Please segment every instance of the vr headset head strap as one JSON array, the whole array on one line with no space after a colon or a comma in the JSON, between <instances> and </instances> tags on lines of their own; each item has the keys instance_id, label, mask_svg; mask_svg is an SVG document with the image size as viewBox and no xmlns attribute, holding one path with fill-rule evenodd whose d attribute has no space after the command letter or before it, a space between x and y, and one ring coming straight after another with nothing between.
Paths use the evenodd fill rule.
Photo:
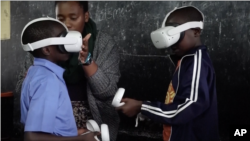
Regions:
<instances>
[{"instance_id":1,"label":"vr headset head strap","mask_svg":"<svg viewBox=\"0 0 250 141\"><path fill-rule=\"evenodd\" d=\"M174 35L182 32L192 28L198 28L203 29L203 22L188 22L186 23L185 23L174 28L169 30L168 33L169 36L173 36Z\"/></svg>"},{"instance_id":2,"label":"vr headset head strap","mask_svg":"<svg viewBox=\"0 0 250 141\"><path fill-rule=\"evenodd\" d=\"M53 38L49 38L38 41L34 43L29 43L25 45L23 45L23 49L26 51L32 51L39 48L51 45L58 45L65 44L63 45L71 44L75 44L77 43L77 39L75 38L70 38L64 39L66 38L51 37Z\"/></svg>"},{"instance_id":3,"label":"vr headset head strap","mask_svg":"<svg viewBox=\"0 0 250 141\"><path fill-rule=\"evenodd\" d=\"M62 43L61 41L62 41L66 42L67 45L67 42L70 42L68 41L64 41L63 39L53 38L49 38L42 40L38 41L34 43L23 44L22 40L24 31L32 24L37 22L44 21L54 21L59 23L64 27L67 32L68 32L68 29L63 23L56 19L48 17L41 17L43 18L38 18L31 21L27 24L26 24L21 33L21 44L24 50L27 51L32 51L36 49L56 43L56 39L57 40Z\"/></svg>"},{"instance_id":4,"label":"vr headset head strap","mask_svg":"<svg viewBox=\"0 0 250 141\"><path fill-rule=\"evenodd\" d=\"M185 8L188 7L192 7L199 11L201 13L203 20L202 22L204 23L204 18L205 18L203 13L197 8L193 6L189 5L191 6L183 6L178 8L176 7L166 15L163 21L162 26L163 27L165 27L165 24L170 14L179 9ZM203 24L203 26L204 26L204 25Z\"/></svg>"}]
</instances>

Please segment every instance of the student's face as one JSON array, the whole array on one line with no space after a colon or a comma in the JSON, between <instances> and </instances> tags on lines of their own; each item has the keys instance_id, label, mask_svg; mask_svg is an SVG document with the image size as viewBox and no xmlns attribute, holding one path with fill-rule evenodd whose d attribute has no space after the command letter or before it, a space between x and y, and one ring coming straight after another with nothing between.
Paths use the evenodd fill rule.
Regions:
<instances>
[{"instance_id":1,"label":"student's face","mask_svg":"<svg viewBox=\"0 0 250 141\"><path fill-rule=\"evenodd\" d=\"M84 13L83 9L84 8L80 6L78 2L74 1L67 1L65 2L59 2L56 6L56 15L57 19L64 23L70 31L71 30L78 31L82 33L82 32L84 28L85 22L88 22L89 17L89 13L87 12Z\"/></svg>"},{"instance_id":2,"label":"student's face","mask_svg":"<svg viewBox=\"0 0 250 141\"><path fill-rule=\"evenodd\" d=\"M181 57L185 55L187 52L188 51L195 46L194 30L190 29L188 30L186 30L183 38L180 43L173 45L175 46L171 46L171 48L177 56ZM177 16L173 17L172 18L167 20L167 23L172 23L181 25L182 24L186 22L187 21L185 21L181 18L180 18Z\"/></svg>"}]
</instances>

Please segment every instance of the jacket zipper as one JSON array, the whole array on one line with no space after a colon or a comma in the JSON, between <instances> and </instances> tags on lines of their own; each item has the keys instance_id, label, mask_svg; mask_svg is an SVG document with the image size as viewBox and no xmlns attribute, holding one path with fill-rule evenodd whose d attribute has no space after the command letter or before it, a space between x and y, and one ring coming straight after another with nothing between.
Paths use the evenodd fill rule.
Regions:
<instances>
[{"instance_id":1,"label":"jacket zipper","mask_svg":"<svg viewBox=\"0 0 250 141\"><path fill-rule=\"evenodd\" d=\"M196 54L191 54L183 56L180 61L180 64L178 70L178 81L177 88L175 93L177 94L178 89L179 85L179 75L181 67L182 60L186 57L189 56L193 56L197 54L195 53ZM173 130L172 129L172 125L171 128L171 134L169 140L170 141L171 141L172 134ZM172 60L170 56L169 57L171 61L174 65L175 67L175 65ZM175 98L174 96L173 100L174 102L174 98ZM176 72L175 70L175 72L174 75Z\"/></svg>"}]
</instances>

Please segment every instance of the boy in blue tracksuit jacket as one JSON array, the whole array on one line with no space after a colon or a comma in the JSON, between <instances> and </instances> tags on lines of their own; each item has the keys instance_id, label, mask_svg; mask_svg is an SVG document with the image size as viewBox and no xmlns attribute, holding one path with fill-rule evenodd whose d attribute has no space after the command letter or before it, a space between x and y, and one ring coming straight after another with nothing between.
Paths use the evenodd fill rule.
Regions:
<instances>
[{"instance_id":1,"label":"boy in blue tracksuit jacket","mask_svg":"<svg viewBox=\"0 0 250 141\"><path fill-rule=\"evenodd\" d=\"M201 29L187 29L181 41L171 47L174 53L175 54L169 57L176 67L175 73L174 73L167 92L166 98L164 103L160 102L146 101L138 101L133 99L125 98L122 101L126 104L123 106L116 109L121 111L126 115L130 117L134 116L139 113L157 122L163 123L163 141L219 141L218 126L217 102L215 78L215 74L212 62L207 52L207 47L201 44L200 37ZM192 21L204 21L204 20L201 14L196 8L191 6L179 9L171 13L167 19L165 25L173 23L179 25Z\"/></svg>"}]
</instances>

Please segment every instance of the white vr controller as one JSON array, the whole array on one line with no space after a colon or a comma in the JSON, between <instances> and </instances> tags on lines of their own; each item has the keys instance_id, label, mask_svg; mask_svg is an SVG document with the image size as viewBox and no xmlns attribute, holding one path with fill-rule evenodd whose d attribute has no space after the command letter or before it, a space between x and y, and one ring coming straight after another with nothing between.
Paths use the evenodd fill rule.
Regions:
<instances>
[{"instance_id":1,"label":"white vr controller","mask_svg":"<svg viewBox=\"0 0 250 141\"><path fill-rule=\"evenodd\" d=\"M101 137L102 141L110 141L110 138L108 126L106 124L102 124L100 129L97 123L95 122L97 121L92 120L88 120L86 123L87 129L92 132L101 132ZM125 92L125 89L123 88L119 88L116 93L114 98L112 102L112 105L115 107L119 107L124 105L126 103L122 102L121 101L123 96ZM100 140L96 137L94 138L98 141ZM84 133L81 135L87 134L87 133L88 132Z\"/></svg>"},{"instance_id":2,"label":"white vr controller","mask_svg":"<svg viewBox=\"0 0 250 141\"><path fill-rule=\"evenodd\" d=\"M122 99L125 92L125 89L123 88L119 88L116 93L112 102L112 105L115 107L120 107L124 105L125 103L120 101L122 100Z\"/></svg>"},{"instance_id":3,"label":"white vr controller","mask_svg":"<svg viewBox=\"0 0 250 141\"><path fill-rule=\"evenodd\" d=\"M118 107L120 107L124 105L126 103L122 102L121 101L124 95L125 91L125 89L123 88L119 88L116 93L113 99L112 104L113 106L117 108ZM138 126L138 120L142 121L146 120L150 120L150 119L140 113L137 115L136 122L135 128L136 127Z\"/></svg>"},{"instance_id":4,"label":"white vr controller","mask_svg":"<svg viewBox=\"0 0 250 141\"><path fill-rule=\"evenodd\" d=\"M101 124L101 130L99 127L97 123L95 122L97 121L92 120L88 120L86 123L87 129L92 132L101 132L101 141L110 141L109 129L107 125L105 124ZM99 140L96 135L95 138L97 141L99 141ZM85 133L81 134L83 135L89 133L87 132Z\"/></svg>"}]
</instances>

